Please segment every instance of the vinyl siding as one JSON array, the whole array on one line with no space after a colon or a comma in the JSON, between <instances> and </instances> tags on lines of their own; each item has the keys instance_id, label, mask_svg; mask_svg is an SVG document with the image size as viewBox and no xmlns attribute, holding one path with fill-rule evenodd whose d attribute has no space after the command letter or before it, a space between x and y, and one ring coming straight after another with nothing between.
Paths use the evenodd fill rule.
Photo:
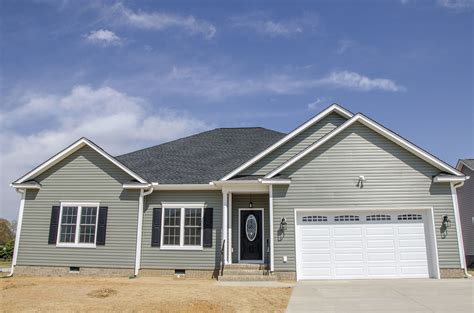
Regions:
<instances>
[{"instance_id":1,"label":"vinyl siding","mask_svg":"<svg viewBox=\"0 0 474 313\"><path fill-rule=\"evenodd\" d=\"M470 176L472 179L467 180L463 186L457 189L459 207L461 223L465 253L468 256L474 256L474 225L473 221L474 213L474 172L465 166L463 166L462 171L466 176Z\"/></svg>"},{"instance_id":2,"label":"vinyl siding","mask_svg":"<svg viewBox=\"0 0 474 313\"><path fill-rule=\"evenodd\" d=\"M28 191L26 195L23 219L17 264L22 265L99 267L118 268L134 268L138 204L139 192L122 190L122 184L131 180L131 177L94 150L86 146L77 151L35 178L43 187L38 191ZM78 202L100 202L100 206L108 206L106 245L93 248L74 248L58 247L48 244L49 230L52 206L59 205L61 201Z\"/></svg>"},{"instance_id":3,"label":"vinyl siding","mask_svg":"<svg viewBox=\"0 0 474 313\"><path fill-rule=\"evenodd\" d=\"M233 251L232 256L232 263L239 263L238 259L239 239L239 208L247 208L250 200L250 194L232 194L232 247ZM264 208L264 236L263 240L264 248L264 254L265 262L269 262L268 261L266 250L266 240L269 239L270 232L269 231L269 194L252 194L251 198L253 203L253 208Z\"/></svg>"},{"instance_id":4,"label":"vinyl siding","mask_svg":"<svg viewBox=\"0 0 474 313\"><path fill-rule=\"evenodd\" d=\"M282 172L292 178L292 183L288 186L274 186L274 202L275 270L284 270L295 271L294 208L324 209L339 208L347 208L348 211L360 208L378 208L382 209L397 208L434 207L440 268L460 268L460 263L452 198L449 183L432 183L432 176L438 174L440 171L414 155L361 124L356 123ZM447 238L441 239L439 231L442 219L446 213L452 222ZM284 235L278 230L282 216L287 218L288 228ZM356 187L358 175L365 175L366 181L362 189ZM288 263L283 263L284 255L288 256Z\"/></svg>"},{"instance_id":5,"label":"vinyl siding","mask_svg":"<svg viewBox=\"0 0 474 313\"><path fill-rule=\"evenodd\" d=\"M301 151L337 127L344 123L347 119L336 113L333 112L318 122L302 132L260 160L240 173L243 175L264 175L285 162L293 156Z\"/></svg>"},{"instance_id":6,"label":"vinyl siding","mask_svg":"<svg viewBox=\"0 0 474 313\"><path fill-rule=\"evenodd\" d=\"M143 227L141 269L205 269L212 270L219 266L222 224L222 191L157 191L146 197L146 202L144 216ZM160 208L162 202L177 202L181 203L186 202L205 202L209 208L213 208L213 236L212 247L197 251L183 250L162 250L158 247L152 247L151 242L152 220L153 208Z\"/></svg>"}]
</instances>

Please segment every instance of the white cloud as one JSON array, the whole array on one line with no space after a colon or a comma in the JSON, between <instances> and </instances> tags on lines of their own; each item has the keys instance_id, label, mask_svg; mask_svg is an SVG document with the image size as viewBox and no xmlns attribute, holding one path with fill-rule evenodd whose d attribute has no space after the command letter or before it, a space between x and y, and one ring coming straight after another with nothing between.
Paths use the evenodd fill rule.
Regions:
<instances>
[{"instance_id":1,"label":"white cloud","mask_svg":"<svg viewBox=\"0 0 474 313\"><path fill-rule=\"evenodd\" d=\"M291 37L289 36L300 34L307 31L316 29L318 25L318 18L314 15L306 15L295 19L275 20L268 18L263 14L258 12L255 12L250 14L232 18L233 26L251 29L260 34L272 37Z\"/></svg>"},{"instance_id":2,"label":"white cloud","mask_svg":"<svg viewBox=\"0 0 474 313\"><path fill-rule=\"evenodd\" d=\"M405 87L397 85L393 80L382 78L370 78L354 72L344 71L335 71L322 78L313 78L301 75L301 73L263 74L258 77L242 77L238 75L232 75L227 72L219 72L206 67L192 67L184 68L174 67L169 73L155 77L149 77L148 80L151 81L162 90L171 93L204 97L213 100L220 100L227 97L248 95L257 93L280 94L290 95L295 94L301 94L315 89L327 87L332 88L343 88L361 91L382 90L395 92L404 91Z\"/></svg>"},{"instance_id":3,"label":"white cloud","mask_svg":"<svg viewBox=\"0 0 474 313\"><path fill-rule=\"evenodd\" d=\"M109 30L101 29L98 30L92 31L88 34L85 36L85 40L90 43L104 46L108 46L121 45L123 40L119 37L113 32Z\"/></svg>"},{"instance_id":4,"label":"white cloud","mask_svg":"<svg viewBox=\"0 0 474 313\"><path fill-rule=\"evenodd\" d=\"M473 7L474 7L474 0L437 0L438 4L443 7L450 9L459 10L469 9Z\"/></svg>"},{"instance_id":5,"label":"white cloud","mask_svg":"<svg viewBox=\"0 0 474 313\"><path fill-rule=\"evenodd\" d=\"M177 28L194 35L195 34L200 34L209 39L213 38L216 32L216 27L212 24L204 20L200 20L191 15L187 16L161 12L152 12L138 11L136 12L128 8L120 3L118 3L106 9L106 16L115 22L142 29L154 30L159 31L171 28Z\"/></svg>"},{"instance_id":6,"label":"white cloud","mask_svg":"<svg viewBox=\"0 0 474 313\"><path fill-rule=\"evenodd\" d=\"M308 103L307 106L308 110L316 110L321 108L321 105L328 101L328 99L324 97L317 97L315 101Z\"/></svg>"},{"instance_id":7,"label":"white cloud","mask_svg":"<svg viewBox=\"0 0 474 313\"><path fill-rule=\"evenodd\" d=\"M343 39L338 41L337 46L336 53L340 55L344 54L346 52L356 44L354 41L347 39Z\"/></svg>"},{"instance_id":8,"label":"white cloud","mask_svg":"<svg viewBox=\"0 0 474 313\"><path fill-rule=\"evenodd\" d=\"M334 71L324 78L320 80L320 83L336 87L346 88L356 90L365 91L376 90L380 90L396 92L405 91L406 89L405 87L398 85L392 80L384 78L371 78L362 75L355 72L343 71Z\"/></svg>"},{"instance_id":9,"label":"white cloud","mask_svg":"<svg viewBox=\"0 0 474 313\"><path fill-rule=\"evenodd\" d=\"M15 218L18 207L18 195L7 185L11 182L82 136L89 138L114 155L132 151L136 149L174 139L207 129L211 126L187 114L166 109L153 110L150 104L143 99L131 96L109 87L94 89L87 86L76 86L66 95L49 95L27 94L13 109L0 111L0 180L1 216ZM30 125L27 129L17 125ZM31 132L26 130L32 128Z\"/></svg>"}]
</instances>

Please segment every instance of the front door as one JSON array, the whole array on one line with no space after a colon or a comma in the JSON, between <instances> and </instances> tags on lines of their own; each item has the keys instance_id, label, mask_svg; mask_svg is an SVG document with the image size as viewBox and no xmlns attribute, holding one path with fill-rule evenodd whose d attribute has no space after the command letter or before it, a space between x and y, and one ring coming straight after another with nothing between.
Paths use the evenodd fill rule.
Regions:
<instances>
[{"instance_id":1,"label":"front door","mask_svg":"<svg viewBox=\"0 0 474 313\"><path fill-rule=\"evenodd\" d=\"M241 209L239 214L240 232L240 261L263 261L263 213L263 209Z\"/></svg>"}]
</instances>

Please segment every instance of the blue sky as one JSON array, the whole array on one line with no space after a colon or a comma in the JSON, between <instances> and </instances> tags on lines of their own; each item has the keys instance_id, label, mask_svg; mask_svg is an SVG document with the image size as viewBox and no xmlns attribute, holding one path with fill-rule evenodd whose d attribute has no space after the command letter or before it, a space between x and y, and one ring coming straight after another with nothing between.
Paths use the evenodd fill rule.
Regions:
<instances>
[{"instance_id":1,"label":"blue sky","mask_svg":"<svg viewBox=\"0 0 474 313\"><path fill-rule=\"evenodd\" d=\"M75 1L1 1L0 6L0 176L1 216L16 218L20 198L7 184L80 137L84 135L115 155L216 127L260 126L288 132L335 101L354 112L362 112L449 163L455 164L458 158L474 157L473 40L473 0L313 1L230 1L115 1L97 2Z\"/></svg>"}]
</instances>

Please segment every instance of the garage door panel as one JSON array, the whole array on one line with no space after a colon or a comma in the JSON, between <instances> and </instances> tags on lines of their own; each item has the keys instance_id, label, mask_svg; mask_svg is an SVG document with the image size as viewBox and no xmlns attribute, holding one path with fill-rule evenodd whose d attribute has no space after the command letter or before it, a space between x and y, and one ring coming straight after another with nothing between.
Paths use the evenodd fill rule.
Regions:
<instances>
[{"instance_id":1,"label":"garage door panel","mask_svg":"<svg viewBox=\"0 0 474 313\"><path fill-rule=\"evenodd\" d=\"M414 220L397 220L397 213L388 214L384 212L384 219L374 219L372 214L354 214L359 216L360 220L335 219L336 215L342 216L347 214L324 214L328 220L304 224L299 218L297 239L298 241L298 262L297 267L299 279L346 279L369 278L390 278L429 277L427 246L425 235L425 224L420 219ZM320 215L321 211L313 214Z\"/></svg>"},{"instance_id":2,"label":"garage door panel","mask_svg":"<svg viewBox=\"0 0 474 313\"><path fill-rule=\"evenodd\" d=\"M391 248L391 249L395 247L395 242L394 240L382 239L376 240L370 239L368 240L367 241L367 248L383 248L388 249L386 248Z\"/></svg>"},{"instance_id":3,"label":"garage door panel","mask_svg":"<svg viewBox=\"0 0 474 313\"><path fill-rule=\"evenodd\" d=\"M331 254L329 253L304 253L303 256L303 262L307 263L308 262L330 262L331 260Z\"/></svg>"},{"instance_id":4,"label":"garage door panel","mask_svg":"<svg viewBox=\"0 0 474 313\"><path fill-rule=\"evenodd\" d=\"M399 242L399 246L402 248L423 248L427 245L426 244L424 239L400 239Z\"/></svg>"},{"instance_id":5,"label":"garage door panel","mask_svg":"<svg viewBox=\"0 0 474 313\"><path fill-rule=\"evenodd\" d=\"M392 261L396 259L396 255L395 252L371 252L367 253L368 262L373 261Z\"/></svg>"},{"instance_id":6,"label":"garage door panel","mask_svg":"<svg viewBox=\"0 0 474 313\"><path fill-rule=\"evenodd\" d=\"M363 247L363 244L361 240L347 240L335 239L334 242L334 247L337 249L359 249Z\"/></svg>"},{"instance_id":7,"label":"garage door panel","mask_svg":"<svg viewBox=\"0 0 474 313\"><path fill-rule=\"evenodd\" d=\"M360 253L335 253L335 261L363 261L363 254L362 252Z\"/></svg>"},{"instance_id":8,"label":"garage door panel","mask_svg":"<svg viewBox=\"0 0 474 313\"><path fill-rule=\"evenodd\" d=\"M353 227L347 226L343 227L339 226L335 226L334 229L334 237L356 236L361 237L362 235L362 229L359 227Z\"/></svg>"},{"instance_id":9,"label":"garage door panel","mask_svg":"<svg viewBox=\"0 0 474 313\"><path fill-rule=\"evenodd\" d=\"M388 225L384 227L380 227L368 226L366 228L366 235L371 237L374 236L392 236L394 235L394 231L393 227L388 227Z\"/></svg>"},{"instance_id":10,"label":"garage door panel","mask_svg":"<svg viewBox=\"0 0 474 313\"><path fill-rule=\"evenodd\" d=\"M307 240L303 240L302 244L302 248L303 250L322 249L330 249L330 245L332 243L328 240L313 240L315 241Z\"/></svg>"},{"instance_id":11,"label":"garage door panel","mask_svg":"<svg viewBox=\"0 0 474 313\"><path fill-rule=\"evenodd\" d=\"M302 230L303 237L308 237L312 236L317 237L329 237L330 235L330 228L328 227L303 227Z\"/></svg>"}]
</instances>

